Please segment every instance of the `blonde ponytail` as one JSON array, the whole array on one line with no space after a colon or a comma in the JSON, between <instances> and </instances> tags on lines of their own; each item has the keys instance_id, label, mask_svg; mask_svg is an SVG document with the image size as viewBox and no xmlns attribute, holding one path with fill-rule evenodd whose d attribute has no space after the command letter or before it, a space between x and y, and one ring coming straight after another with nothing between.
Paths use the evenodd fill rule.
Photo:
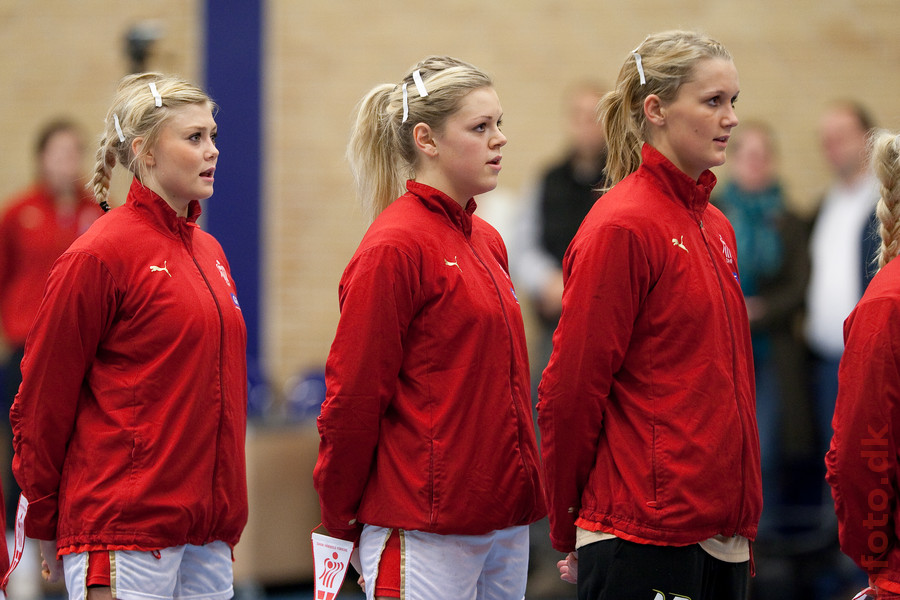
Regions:
<instances>
[{"instance_id":1,"label":"blonde ponytail","mask_svg":"<svg viewBox=\"0 0 900 600\"><path fill-rule=\"evenodd\" d=\"M392 126L392 116L389 107L396 85L382 84L372 89L359 103L346 154L353 175L364 214L370 223L396 198L403 193L403 183L413 174L407 165L405 169L396 150L399 145L397 128Z\"/></svg>"},{"instance_id":2,"label":"blonde ponytail","mask_svg":"<svg viewBox=\"0 0 900 600\"><path fill-rule=\"evenodd\" d=\"M606 187L612 187L641 165L641 147L648 139L647 123L643 108L645 99L651 95L657 95L664 104L674 101L682 84L690 80L698 60L709 58L721 58L732 60L730 53L718 42L700 33L675 30L650 35L632 52L628 54L620 70L614 90L608 93L601 102L599 111L609 146Z\"/></svg>"},{"instance_id":3,"label":"blonde ponytail","mask_svg":"<svg viewBox=\"0 0 900 600\"><path fill-rule=\"evenodd\" d=\"M490 77L470 64L448 56L431 56L413 66L399 84L380 84L368 92L358 104L346 153L356 184L357 196L370 223L394 200L403 193L406 180L414 178L418 155L412 135L413 128L419 123L425 123L435 131L440 131L449 117L458 110L464 97L473 90L494 85ZM427 95L418 94L419 83L426 89ZM404 85L407 89L406 100L404 104Z\"/></svg>"}]
</instances>

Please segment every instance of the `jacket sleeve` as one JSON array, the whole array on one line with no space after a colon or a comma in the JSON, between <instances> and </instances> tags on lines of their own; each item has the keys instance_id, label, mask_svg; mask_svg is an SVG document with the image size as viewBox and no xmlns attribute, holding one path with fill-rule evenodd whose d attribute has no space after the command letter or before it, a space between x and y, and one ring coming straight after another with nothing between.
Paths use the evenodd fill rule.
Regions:
<instances>
[{"instance_id":1,"label":"jacket sleeve","mask_svg":"<svg viewBox=\"0 0 900 600\"><path fill-rule=\"evenodd\" d=\"M320 437L319 455L314 471L314 484L319 495L323 526L334 536L355 541L361 530L357 515L374 460L382 416L394 396L403 359L404 336L415 313L419 294L419 275L417 267L407 255L392 246L376 246L360 253L351 262L344 274L339 291L341 314L335 338L326 363L326 398L317 421Z\"/></svg>"},{"instance_id":2,"label":"jacket sleeve","mask_svg":"<svg viewBox=\"0 0 900 600\"><path fill-rule=\"evenodd\" d=\"M839 370L839 389L833 421L834 434L826 458L827 480L831 487L838 519L841 550L871 575L878 573L884 553L897 545L896 518L898 479L897 445L896 436L900 403L900 371L897 364L900 315L892 300L882 299L860 304L845 324L846 343Z\"/></svg>"},{"instance_id":3,"label":"jacket sleeve","mask_svg":"<svg viewBox=\"0 0 900 600\"><path fill-rule=\"evenodd\" d=\"M552 546L566 553L575 549L575 524L581 504L581 498L596 460L605 409L609 401L614 375L622 365L641 303L649 288L650 274L649 263L639 241L632 232L618 227L607 227L589 233L571 245L564 260L565 283L560 321L553 338L553 351L539 387L538 419L545 470Z\"/></svg>"},{"instance_id":4,"label":"jacket sleeve","mask_svg":"<svg viewBox=\"0 0 900 600\"><path fill-rule=\"evenodd\" d=\"M60 485L66 462L66 449L75 426L77 409L85 380L103 333L115 312L115 286L104 266L95 257L81 253L63 254L50 273L42 302L26 344L22 367L23 381L10 412L14 446L13 473L29 504L25 527L27 537L48 540L56 538Z\"/></svg>"}]
</instances>

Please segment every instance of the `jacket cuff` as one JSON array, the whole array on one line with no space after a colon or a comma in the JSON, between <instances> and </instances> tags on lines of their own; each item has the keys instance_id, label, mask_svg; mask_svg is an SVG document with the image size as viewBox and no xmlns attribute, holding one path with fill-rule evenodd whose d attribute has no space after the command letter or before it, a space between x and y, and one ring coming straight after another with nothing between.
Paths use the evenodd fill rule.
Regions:
<instances>
[{"instance_id":1,"label":"jacket cuff","mask_svg":"<svg viewBox=\"0 0 900 600\"><path fill-rule=\"evenodd\" d=\"M40 540L57 540L58 506L58 494L51 494L36 500L29 500L25 521L25 533L27 537Z\"/></svg>"}]
</instances>

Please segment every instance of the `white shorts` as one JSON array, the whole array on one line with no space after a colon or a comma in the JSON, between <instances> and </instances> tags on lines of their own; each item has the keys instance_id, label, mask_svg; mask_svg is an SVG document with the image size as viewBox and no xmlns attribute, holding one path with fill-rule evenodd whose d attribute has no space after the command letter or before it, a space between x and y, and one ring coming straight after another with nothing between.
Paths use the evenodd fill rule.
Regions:
<instances>
[{"instance_id":1,"label":"white shorts","mask_svg":"<svg viewBox=\"0 0 900 600\"><path fill-rule=\"evenodd\" d=\"M227 600L233 597L233 569L231 548L225 542L218 541L202 546L186 545L166 548L157 552L116 550L109 551L111 588L113 598L120 600L173 600L180 599ZM63 555L65 581L70 600L85 600L87 592L86 582L88 562L88 552Z\"/></svg>"},{"instance_id":2,"label":"white shorts","mask_svg":"<svg viewBox=\"0 0 900 600\"><path fill-rule=\"evenodd\" d=\"M528 526L517 526L481 535L447 535L401 530L401 596L406 600L432 600L440 598L452 598L456 600L520 600L524 598L527 579L529 547ZM365 525L359 543L360 557L368 600L373 600L376 578L382 552L392 529Z\"/></svg>"}]
</instances>

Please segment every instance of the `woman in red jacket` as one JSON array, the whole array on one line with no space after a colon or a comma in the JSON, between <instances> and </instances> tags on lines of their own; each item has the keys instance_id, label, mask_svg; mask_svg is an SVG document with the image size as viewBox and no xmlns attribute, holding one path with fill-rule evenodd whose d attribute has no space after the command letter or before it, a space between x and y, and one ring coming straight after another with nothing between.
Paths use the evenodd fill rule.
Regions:
<instances>
[{"instance_id":1,"label":"woman in red jacket","mask_svg":"<svg viewBox=\"0 0 900 600\"><path fill-rule=\"evenodd\" d=\"M896 348L900 335L900 260L896 260L900 246L900 135L879 131L872 140L872 164L882 187L876 211L880 224L879 270L867 288L863 297L844 323L845 348L840 362L838 395L832 425L834 432L826 458L827 480L831 487L838 519L841 550L867 572L879 600L900 598L900 543L897 526L900 515L900 465L898 461L898 429L900 425L900 351Z\"/></svg>"},{"instance_id":2,"label":"woman in red jacket","mask_svg":"<svg viewBox=\"0 0 900 600\"><path fill-rule=\"evenodd\" d=\"M750 551L761 510L760 468L749 323L740 287L733 230L723 214L708 202L716 179L708 168L723 164L729 135L738 122L733 106L739 92L738 74L729 52L713 39L690 32L672 31L649 36L627 58L614 89L601 100L600 111L609 142L608 176L611 189L594 205L565 254L562 318L553 338L553 354L540 383L538 413L547 483L552 545L570 556L559 564L565 580L577 579L579 599L620 600L687 597L696 600L742 599L747 595Z\"/></svg>"},{"instance_id":3,"label":"woman in red jacket","mask_svg":"<svg viewBox=\"0 0 900 600\"><path fill-rule=\"evenodd\" d=\"M27 504L25 532L39 540L49 580L58 579L63 569L70 599L225 598L232 597L232 549L248 519L244 451L246 408L245 328L225 255L214 238L197 227L201 199L211 196L218 155L213 101L198 87L176 78L147 72L122 79L107 119L92 180L95 197L106 209L110 174L117 161L135 174L125 205L104 215L56 261L25 349L22 383L11 412L15 452L13 468Z\"/></svg>"},{"instance_id":4,"label":"woman in red jacket","mask_svg":"<svg viewBox=\"0 0 900 600\"><path fill-rule=\"evenodd\" d=\"M505 137L500 128L502 109L490 78L471 65L448 57L430 57L409 70L400 83L375 87L360 103L348 154L366 212L374 220L342 276L339 291L341 316L326 367L327 394L318 423L321 441L314 477L324 525L332 535L358 542L368 597L439 598L522 598L525 590L528 549L528 525L545 515L538 455L530 409L528 364L522 318L508 271L506 248L497 232L474 214L474 197L496 187Z\"/></svg>"}]
</instances>

